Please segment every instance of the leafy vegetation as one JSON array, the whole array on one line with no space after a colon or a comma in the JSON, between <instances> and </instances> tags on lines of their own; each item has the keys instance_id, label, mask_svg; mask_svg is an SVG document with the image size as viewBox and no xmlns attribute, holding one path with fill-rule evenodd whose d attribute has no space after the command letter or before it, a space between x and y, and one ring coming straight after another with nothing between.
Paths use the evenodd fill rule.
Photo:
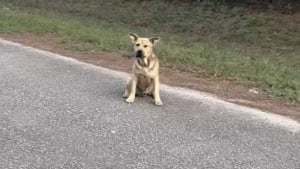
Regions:
<instances>
[{"instance_id":1,"label":"leafy vegetation","mask_svg":"<svg viewBox=\"0 0 300 169\"><path fill-rule=\"evenodd\" d=\"M89 51L101 50L108 51L129 51L131 47L127 36L128 32L135 32L145 36L157 35L163 38L156 50L164 65L187 71L193 71L202 76L210 76L216 78L223 78L234 77L240 82L255 82L260 86L274 95L294 101L300 102L300 57L299 20L297 14L287 15L272 11L253 12L243 7L234 7L230 8L219 4L193 6L189 3L158 1L127 1L123 0L109 1L85 0L58 0L54 1L40 0L0 0L5 3L0 10L0 32L4 33L27 32L40 34L50 32L55 34L59 39L59 43L72 50Z\"/></svg>"}]
</instances>

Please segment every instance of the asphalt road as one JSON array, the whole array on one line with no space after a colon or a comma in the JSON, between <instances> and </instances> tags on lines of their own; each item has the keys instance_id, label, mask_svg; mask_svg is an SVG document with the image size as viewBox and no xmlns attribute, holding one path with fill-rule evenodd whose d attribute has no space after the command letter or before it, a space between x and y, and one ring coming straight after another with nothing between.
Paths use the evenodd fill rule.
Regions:
<instances>
[{"instance_id":1,"label":"asphalt road","mask_svg":"<svg viewBox=\"0 0 300 169\"><path fill-rule=\"evenodd\" d=\"M162 86L161 96L164 103L161 107L153 105L151 98L137 98L135 103L128 104L121 98L128 75L83 63L57 55L1 40L0 41L0 169L29 169L33 168L44 169L48 168L75 169L79 168L118 169L230 169L300 169L300 123L285 118L256 110L234 105L205 94L185 89Z\"/></svg>"}]
</instances>

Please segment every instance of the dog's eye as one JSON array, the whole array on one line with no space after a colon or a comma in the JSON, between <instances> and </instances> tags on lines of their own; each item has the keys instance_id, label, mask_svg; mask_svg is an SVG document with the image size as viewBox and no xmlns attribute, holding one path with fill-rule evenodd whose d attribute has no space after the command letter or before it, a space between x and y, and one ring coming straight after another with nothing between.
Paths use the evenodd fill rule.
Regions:
<instances>
[{"instance_id":1,"label":"dog's eye","mask_svg":"<svg viewBox=\"0 0 300 169\"><path fill-rule=\"evenodd\" d=\"M144 44L144 48L147 48L149 46L145 45Z\"/></svg>"},{"instance_id":2,"label":"dog's eye","mask_svg":"<svg viewBox=\"0 0 300 169\"><path fill-rule=\"evenodd\" d=\"M139 45L141 44L136 44L137 47L141 46Z\"/></svg>"}]
</instances>

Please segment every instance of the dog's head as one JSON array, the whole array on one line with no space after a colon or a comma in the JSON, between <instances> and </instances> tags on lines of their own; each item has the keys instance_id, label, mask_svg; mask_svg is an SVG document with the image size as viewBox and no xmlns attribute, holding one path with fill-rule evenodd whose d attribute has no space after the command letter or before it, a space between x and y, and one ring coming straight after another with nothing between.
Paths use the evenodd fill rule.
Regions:
<instances>
[{"instance_id":1,"label":"dog's head","mask_svg":"<svg viewBox=\"0 0 300 169\"><path fill-rule=\"evenodd\" d=\"M153 47L160 39L160 37L144 38L139 37L137 34L131 33L130 32L129 36L131 39L134 45L134 50L136 59L142 64L142 66L148 65L148 58L152 56L153 52Z\"/></svg>"}]
</instances>

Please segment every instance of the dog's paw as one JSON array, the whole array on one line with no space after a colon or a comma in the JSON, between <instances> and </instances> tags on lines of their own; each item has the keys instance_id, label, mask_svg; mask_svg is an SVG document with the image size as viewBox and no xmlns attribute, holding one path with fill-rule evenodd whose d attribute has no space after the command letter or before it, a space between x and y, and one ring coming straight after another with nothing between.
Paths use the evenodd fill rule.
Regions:
<instances>
[{"instance_id":1,"label":"dog's paw","mask_svg":"<svg viewBox=\"0 0 300 169\"><path fill-rule=\"evenodd\" d=\"M134 98L132 97L128 97L126 100L127 103L133 103L134 102Z\"/></svg>"},{"instance_id":2,"label":"dog's paw","mask_svg":"<svg viewBox=\"0 0 300 169\"><path fill-rule=\"evenodd\" d=\"M145 95L152 97L154 100L154 95L151 93Z\"/></svg>"},{"instance_id":3,"label":"dog's paw","mask_svg":"<svg viewBox=\"0 0 300 169\"><path fill-rule=\"evenodd\" d=\"M163 102L161 100L157 100L156 102L155 100L155 105L159 106L163 105Z\"/></svg>"}]
</instances>

